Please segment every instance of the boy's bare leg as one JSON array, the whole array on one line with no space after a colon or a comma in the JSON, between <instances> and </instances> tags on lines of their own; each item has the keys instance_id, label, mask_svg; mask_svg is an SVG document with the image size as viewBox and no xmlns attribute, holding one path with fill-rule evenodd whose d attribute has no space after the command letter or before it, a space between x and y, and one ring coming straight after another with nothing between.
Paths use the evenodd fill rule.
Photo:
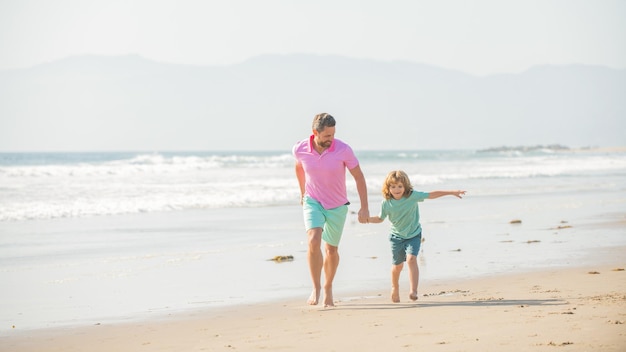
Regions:
<instances>
[{"instance_id":1,"label":"boy's bare leg","mask_svg":"<svg viewBox=\"0 0 626 352\"><path fill-rule=\"evenodd\" d=\"M392 302L396 303L400 302L399 291L399 280L401 272L403 268L403 263L401 263L397 265L392 265L391 273L392 281L392 285L391 298Z\"/></svg>"},{"instance_id":2,"label":"boy's bare leg","mask_svg":"<svg viewBox=\"0 0 626 352\"><path fill-rule=\"evenodd\" d=\"M334 303L332 289L333 281L339 264L339 260L338 247L327 244L325 244L326 256L323 262L324 271L325 275L324 294L324 307L333 307Z\"/></svg>"},{"instance_id":3,"label":"boy's bare leg","mask_svg":"<svg viewBox=\"0 0 626 352\"><path fill-rule=\"evenodd\" d=\"M313 284L313 290L307 302L310 305L318 305L321 292L321 273L323 265L323 257L321 249L321 244L322 228L314 228L307 231L308 239L308 250L307 257L311 279Z\"/></svg>"},{"instance_id":4,"label":"boy's bare leg","mask_svg":"<svg viewBox=\"0 0 626 352\"><path fill-rule=\"evenodd\" d=\"M407 259L407 263L409 272L410 290L409 296L410 300L415 301L418 299L417 289L418 289L419 274L419 270L417 262L417 257L413 255L408 255Z\"/></svg>"}]
</instances>

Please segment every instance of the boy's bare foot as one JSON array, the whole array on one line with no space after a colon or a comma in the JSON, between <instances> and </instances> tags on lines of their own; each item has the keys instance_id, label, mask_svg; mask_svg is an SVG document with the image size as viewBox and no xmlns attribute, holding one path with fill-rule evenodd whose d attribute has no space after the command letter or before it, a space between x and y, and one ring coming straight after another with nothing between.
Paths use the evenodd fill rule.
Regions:
<instances>
[{"instance_id":1,"label":"boy's bare foot","mask_svg":"<svg viewBox=\"0 0 626 352\"><path fill-rule=\"evenodd\" d=\"M308 300L307 299L307 304L312 305L316 305L319 303L320 291L319 289L314 289L311 294Z\"/></svg>"},{"instance_id":2,"label":"boy's bare foot","mask_svg":"<svg viewBox=\"0 0 626 352\"><path fill-rule=\"evenodd\" d=\"M392 302L397 303L401 302L400 301L399 293L399 289L396 287L392 287L391 294L391 298Z\"/></svg>"},{"instance_id":3,"label":"boy's bare foot","mask_svg":"<svg viewBox=\"0 0 626 352\"><path fill-rule=\"evenodd\" d=\"M330 307L335 307L333 299L332 288L325 288L324 291L324 306L325 308Z\"/></svg>"},{"instance_id":4,"label":"boy's bare foot","mask_svg":"<svg viewBox=\"0 0 626 352\"><path fill-rule=\"evenodd\" d=\"M418 300L418 297L417 292L411 292L409 295L410 300L414 301Z\"/></svg>"}]
</instances>

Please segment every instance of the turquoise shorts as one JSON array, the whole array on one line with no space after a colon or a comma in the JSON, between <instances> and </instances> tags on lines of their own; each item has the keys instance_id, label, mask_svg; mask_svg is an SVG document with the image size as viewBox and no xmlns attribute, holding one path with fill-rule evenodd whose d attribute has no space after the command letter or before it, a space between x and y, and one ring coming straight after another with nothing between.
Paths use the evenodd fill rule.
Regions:
<instances>
[{"instance_id":1,"label":"turquoise shorts","mask_svg":"<svg viewBox=\"0 0 626 352\"><path fill-rule=\"evenodd\" d=\"M340 242L348 211L348 204L331 209L324 209L322 205L316 200L306 195L303 199L303 210L305 227L307 231L313 228L323 228L322 240L331 245L337 247Z\"/></svg>"},{"instance_id":2,"label":"turquoise shorts","mask_svg":"<svg viewBox=\"0 0 626 352\"><path fill-rule=\"evenodd\" d=\"M420 234L411 238L407 239L402 238L393 234L390 234L389 238L391 246L392 256L392 261L393 265L397 265L401 264L405 262L408 255L418 256L421 245L422 234Z\"/></svg>"}]
</instances>

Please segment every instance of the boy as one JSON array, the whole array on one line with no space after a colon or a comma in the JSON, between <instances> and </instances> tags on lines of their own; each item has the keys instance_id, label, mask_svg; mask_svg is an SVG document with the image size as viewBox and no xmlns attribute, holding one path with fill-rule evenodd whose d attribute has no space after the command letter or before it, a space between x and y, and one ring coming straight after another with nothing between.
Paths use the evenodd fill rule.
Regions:
<instances>
[{"instance_id":1,"label":"boy","mask_svg":"<svg viewBox=\"0 0 626 352\"><path fill-rule=\"evenodd\" d=\"M397 170L389 173L384 182L382 190L384 198L379 216L368 217L368 223L382 223L387 216L392 224L389 238L391 246L393 261L391 273L392 277L392 287L391 298L394 303L400 302L399 293L399 279L405 260L409 266L410 289L409 298L413 301L418 300L417 291L419 276L419 271L417 263L417 258L421 243L421 228L418 203L426 199L434 199L444 196L451 195L460 198L467 192L461 190L451 191L442 191L422 192L414 191L407 174L403 171Z\"/></svg>"}]
</instances>

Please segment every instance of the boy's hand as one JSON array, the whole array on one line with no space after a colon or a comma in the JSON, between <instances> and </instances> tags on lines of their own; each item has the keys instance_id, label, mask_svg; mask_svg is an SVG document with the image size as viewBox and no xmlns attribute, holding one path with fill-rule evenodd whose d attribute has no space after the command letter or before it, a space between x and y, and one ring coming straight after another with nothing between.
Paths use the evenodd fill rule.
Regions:
<instances>
[{"instance_id":1,"label":"boy's hand","mask_svg":"<svg viewBox=\"0 0 626 352\"><path fill-rule=\"evenodd\" d=\"M457 191L452 191L452 195L453 195L461 199L462 199L462 196L465 195L466 191L459 190Z\"/></svg>"}]
</instances>

